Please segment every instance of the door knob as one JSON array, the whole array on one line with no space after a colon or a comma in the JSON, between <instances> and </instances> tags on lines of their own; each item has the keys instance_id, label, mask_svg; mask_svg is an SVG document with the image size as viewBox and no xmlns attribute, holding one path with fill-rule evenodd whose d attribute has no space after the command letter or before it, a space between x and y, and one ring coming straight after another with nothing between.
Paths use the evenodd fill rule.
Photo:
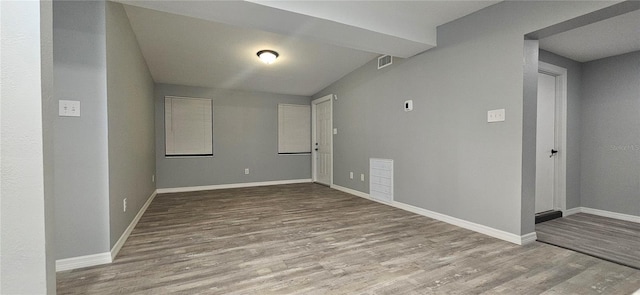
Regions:
<instances>
[{"instance_id":1,"label":"door knob","mask_svg":"<svg viewBox=\"0 0 640 295\"><path fill-rule=\"evenodd\" d=\"M554 149L552 149L551 152L550 157L553 157L557 152L558 154L558 151Z\"/></svg>"}]
</instances>

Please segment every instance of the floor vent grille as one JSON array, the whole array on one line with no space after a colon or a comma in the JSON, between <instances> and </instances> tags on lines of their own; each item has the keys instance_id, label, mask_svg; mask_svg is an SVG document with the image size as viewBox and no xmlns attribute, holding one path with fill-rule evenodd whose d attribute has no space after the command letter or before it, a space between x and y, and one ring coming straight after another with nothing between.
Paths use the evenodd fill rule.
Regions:
<instances>
[{"instance_id":1,"label":"floor vent grille","mask_svg":"<svg viewBox=\"0 0 640 295\"><path fill-rule=\"evenodd\" d=\"M535 224L541 223L544 222L558 218L561 218L563 214L562 215L562 211L552 210L550 211L543 212L535 215Z\"/></svg>"}]
</instances>

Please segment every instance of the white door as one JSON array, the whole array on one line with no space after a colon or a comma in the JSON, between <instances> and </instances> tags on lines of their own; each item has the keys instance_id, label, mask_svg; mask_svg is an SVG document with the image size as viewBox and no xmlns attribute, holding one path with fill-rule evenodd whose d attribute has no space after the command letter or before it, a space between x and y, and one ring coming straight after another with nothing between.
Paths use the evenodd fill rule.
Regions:
<instances>
[{"instance_id":1,"label":"white door","mask_svg":"<svg viewBox=\"0 0 640 295\"><path fill-rule=\"evenodd\" d=\"M331 185L332 163L332 105L331 96L327 99L320 98L318 102L314 101L314 115L315 119L313 131L314 137L313 143L314 161L314 181L326 185Z\"/></svg>"},{"instance_id":2,"label":"white door","mask_svg":"<svg viewBox=\"0 0 640 295\"><path fill-rule=\"evenodd\" d=\"M536 145L536 182L535 205L535 212L538 213L551 210L554 210L555 174L556 145L555 142L555 124L556 120L555 116L556 110L556 77L543 73L538 73L537 122Z\"/></svg>"}]
</instances>

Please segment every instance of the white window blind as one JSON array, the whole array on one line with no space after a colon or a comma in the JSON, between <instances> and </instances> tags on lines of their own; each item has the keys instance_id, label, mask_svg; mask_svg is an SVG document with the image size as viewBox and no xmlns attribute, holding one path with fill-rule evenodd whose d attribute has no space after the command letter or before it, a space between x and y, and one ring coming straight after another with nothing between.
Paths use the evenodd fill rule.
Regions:
<instances>
[{"instance_id":1,"label":"white window blind","mask_svg":"<svg viewBox=\"0 0 640 295\"><path fill-rule=\"evenodd\" d=\"M278 104L278 153L283 154L306 153L311 153L311 110L309 105Z\"/></svg>"},{"instance_id":2,"label":"white window blind","mask_svg":"<svg viewBox=\"0 0 640 295\"><path fill-rule=\"evenodd\" d=\"M213 114L212 99L176 97L165 96L165 152L166 156L212 156L213 122Z\"/></svg>"}]
</instances>

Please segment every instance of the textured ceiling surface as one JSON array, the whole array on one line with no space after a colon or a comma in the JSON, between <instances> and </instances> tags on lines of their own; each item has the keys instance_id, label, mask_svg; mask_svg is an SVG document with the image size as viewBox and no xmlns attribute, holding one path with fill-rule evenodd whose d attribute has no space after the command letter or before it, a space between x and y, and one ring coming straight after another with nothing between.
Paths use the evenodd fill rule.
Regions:
<instances>
[{"instance_id":1,"label":"textured ceiling surface","mask_svg":"<svg viewBox=\"0 0 640 295\"><path fill-rule=\"evenodd\" d=\"M571 30L547 37L540 40L540 48L574 60L580 62L585 62L640 50L640 10L630 12Z\"/></svg>"},{"instance_id":2,"label":"textured ceiling surface","mask_svg":"<svg viewBox=\"0 0 640 295\"><path fill-rule=\"evenodd\" d=\"M345 75L384 53L399 57L409 57L436 46L436 27L500 1L274 1L132 1L122 0L144 56L155 82L196 86L257 91L310 96L316 93ZM256 58L256 51L270 49L280 52L280 56L274 64L264 65Z\"/></svg>"}]
</instances>

